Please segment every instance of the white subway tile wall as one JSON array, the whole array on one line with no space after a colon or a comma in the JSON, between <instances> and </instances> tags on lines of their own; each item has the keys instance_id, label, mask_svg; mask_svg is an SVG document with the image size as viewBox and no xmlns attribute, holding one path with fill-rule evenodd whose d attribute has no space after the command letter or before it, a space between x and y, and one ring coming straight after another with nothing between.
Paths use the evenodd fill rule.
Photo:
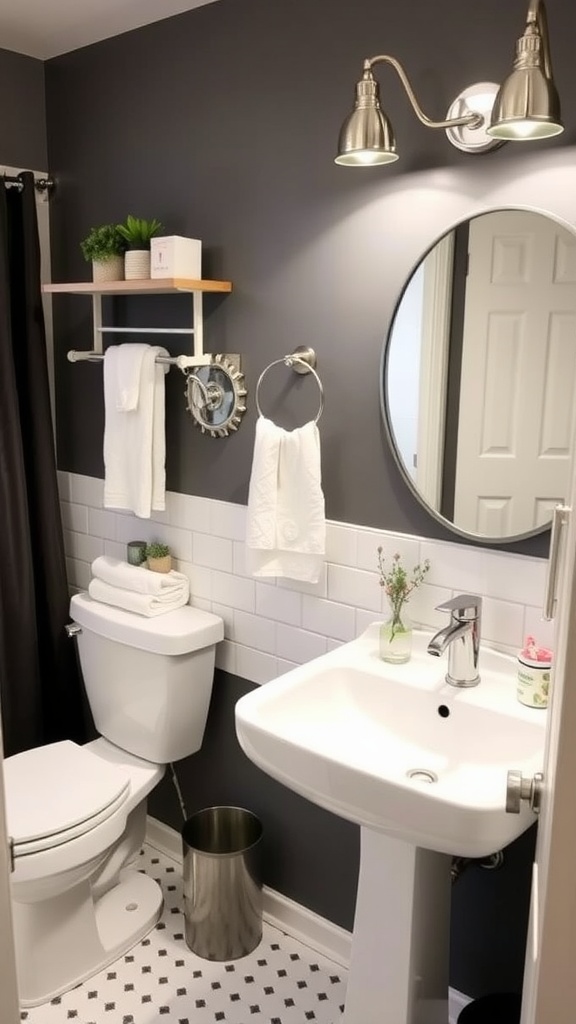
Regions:
<instances>
[{"instance_id":1,"label":"white subway tile wall","mask_svg":"<svg viewBox=\"0 0 576 1024\"><path fill-rule=\"evenodd\" d=\"M172 546L176 568L190 578L192 603L220 615L225 623L225 640L218 645L217 666L252 682L263 683L359 635L370 623L386 615L386 599L379 584L376 550L380 544L389 557L398 551L409 568L428 557L432 566L426 580L409 602L409 615L416 626L435 629L446 623L445 613L436 611L437 605L462 591L481 595L484 599L482 631L483 642L515 655L526 634L534 634L541 644L553 644L552 624L541 621L546 565L542 559L333 522L328 522L326 567L319 582L313 585L289 580L253 579L246 571L244 554L245 506L169 492L166 497L166 511L149 520L103 509L103 480L76 474L59 473L59 481L69 584L72 590L85 589L90 581L90 562L101 553L125 559L127 540L160 540Z\"/></svg>"}]
</instances>

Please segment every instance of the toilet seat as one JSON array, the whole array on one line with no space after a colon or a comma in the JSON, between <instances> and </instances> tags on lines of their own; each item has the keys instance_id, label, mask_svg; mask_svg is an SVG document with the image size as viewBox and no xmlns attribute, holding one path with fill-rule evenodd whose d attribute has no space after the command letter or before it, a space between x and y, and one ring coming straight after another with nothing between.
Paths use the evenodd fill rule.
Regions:
<instances>
[{"instance_id":1,"label":"toilet seat","mask_svg":"<svg viewBox=\"0 0 576 1024\"><path fill-rule=\"evenodd\" d=\"M130 775L121 767L104 761L87 749L67 740L22 752L6 759L4 763L8 831L14 842L14 857L20 857L48 850L66 843L91 831L114 815L127 800L130 792Z\"/></svg>"}]
</instances>

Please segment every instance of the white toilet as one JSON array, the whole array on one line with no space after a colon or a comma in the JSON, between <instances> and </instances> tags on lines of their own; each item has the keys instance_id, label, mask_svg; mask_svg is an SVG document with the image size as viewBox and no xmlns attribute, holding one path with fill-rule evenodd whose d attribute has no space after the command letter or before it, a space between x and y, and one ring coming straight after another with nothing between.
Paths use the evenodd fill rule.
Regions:
<instances>
[{"instance_id":1,"label":"white toilet","mask_svg":"<svg viewBox=\"0 0 576 1024\"><path fill-rule=\"evenodd\" d=\"M4 761L8 832L14 843L14 868L11 885L20 1002L23 1007L41 1004L79 984L124 954L155 925L163 908L160 885L136 869L146 827L146 797L163 776L166 765L196 752L202 744L213 680L216 643L223 638L223 621L213 614L187 606L149 619L93 600L86 594L73 595L70 607L86 691L99 739L82 746L67 740L14 755Z\"/></svg>"}]
</instances>

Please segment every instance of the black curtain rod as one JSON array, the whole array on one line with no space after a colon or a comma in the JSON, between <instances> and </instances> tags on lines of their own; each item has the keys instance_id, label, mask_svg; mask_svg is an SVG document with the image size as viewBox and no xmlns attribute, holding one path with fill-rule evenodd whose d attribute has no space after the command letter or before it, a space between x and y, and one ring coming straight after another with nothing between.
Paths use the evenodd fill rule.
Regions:
<instances>
[{"instance_id":1,"label":"black curtain rod","mask_svg":"<svg viewBox=\"0 0 576 1024\"><path fill-rule=\"evenodd\" d=\"M54 187L54 180L50 178L41 178L34 181L36 190L40 192L50 192ZM6 187L16 187L20 190L22 190L23 186L21 179L17 176L4 175L1 177Z\"/></svg>"}]
</instances>

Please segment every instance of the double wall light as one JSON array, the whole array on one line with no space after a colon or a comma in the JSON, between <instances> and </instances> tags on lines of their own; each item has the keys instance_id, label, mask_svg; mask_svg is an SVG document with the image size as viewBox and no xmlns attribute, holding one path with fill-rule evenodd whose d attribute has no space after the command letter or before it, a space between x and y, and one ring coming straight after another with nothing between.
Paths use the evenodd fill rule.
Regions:
<instances>
[{"instance_id":1,"label":"double wall light","mask_svg":"<svg viewBox=\"0 0 576 1024\"><path fill-rule=\"evenodd\" d=\"M479 83L465 89L452 103L444 121L432 121L422 111L402 65L390 55L379 55L365 60L362 79L357 83L354 109L341 128L336 163L349 166L361 166L390 163L398 159L392 126L380 105L379 86L372 73L375 64L388 63L396 70L416 115L426 127L444 129L450 142L459 149L469 153L485 152L501 145L503 141L541 139L563 132L558 94L553 80L544 0L530 0L524 33L517 41L513 70L500 87L492 83Z\"/></svg>"}]
</instances>

